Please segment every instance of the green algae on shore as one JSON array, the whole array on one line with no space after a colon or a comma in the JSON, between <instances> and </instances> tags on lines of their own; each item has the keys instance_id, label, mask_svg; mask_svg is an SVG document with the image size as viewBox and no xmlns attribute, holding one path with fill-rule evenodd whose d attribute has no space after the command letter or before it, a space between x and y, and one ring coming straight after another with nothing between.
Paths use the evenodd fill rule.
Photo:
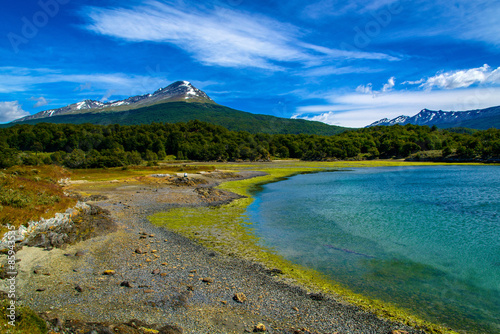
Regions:
<instances>
[{"instance_id":1,"label":"green algae on shore","mask_svg":"<svg viewBox=\"0 0 500 334\"><path fill-rule=\"evenodd\" d=\"M251 194L260 186L267 183L274 182L302 173L333 171L342 168L395 166L413 166L436 165L432 163L412 163L388 161L362 161L358 162L309 163L285 162L268 164L248 165L226 164L224 169L239 170L243 169L266 172L268 175L236 181L231 181L221 184L218 188L236 193L246 197L218 207L178 208L149 217L153 224L162 226L198 242L204 246L230 256L237 256L252 261L260 263L269 269L278 268L283 272L283 279L289 283L301 286L311 291L319 291L332 294L348 302L370 311L386 319L401 322L416 328L424 329L431 333L456 333L450 330L423 320L413 315L408 311L387 303L376 300L354 293L347 288L333 281L315 270L298 265L284 259L273 251L260 245L259 238L252 232L251 223L245 215L246 210L253 200Z\"/></svg>"}]
</instances>

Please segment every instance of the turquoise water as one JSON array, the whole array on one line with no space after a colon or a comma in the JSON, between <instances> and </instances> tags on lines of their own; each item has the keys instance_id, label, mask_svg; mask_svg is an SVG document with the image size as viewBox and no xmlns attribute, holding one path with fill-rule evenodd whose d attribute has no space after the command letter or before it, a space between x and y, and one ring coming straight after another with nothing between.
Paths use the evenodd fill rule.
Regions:
<instances>
[{"instance_id":1,"label":"turquoise water","mask_svg":"<svg viewBox=\"0 0 500 334\"><path fill-rule=\"evenodd\" d=\"M247 212L255 232L261 238L261 242L293 262L319 270L355 291L406 308L428 320L446 325L456 330L478 333L500 333L500 166L434 166L432 167L371 168L294 176L284 181L268 184L255 194L256 199Z\"/></svg>"}]
</instances>

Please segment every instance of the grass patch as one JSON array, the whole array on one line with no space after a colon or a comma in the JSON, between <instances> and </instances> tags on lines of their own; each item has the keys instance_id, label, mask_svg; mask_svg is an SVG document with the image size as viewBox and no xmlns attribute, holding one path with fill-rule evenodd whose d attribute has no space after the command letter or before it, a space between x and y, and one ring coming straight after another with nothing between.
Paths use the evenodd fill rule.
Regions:
<instances>
[{"instance_id":1,"label":"grass patch","mask_svg":"<svg viewBox=\"0 0 500 334\"><path fill-rule=\"evenodd\" d=\"M207 171L215 171L215 166L195 165L189 165L185 164L183 165L171 165L153 166L149 167L145 166L129 166L125 169L119 167L115 168L97 169L77 169L72 171L72 180L82 180L91 182L102 181L121 180L153 174L160 174L189 173Z\"/></svg>"},{"instance_id":2,"label":"grass patch","mask_svg":"<svg viewBox=\"0 0 500 334\"><path fill-rule=\"evenodd\" d=\"M230 191L248 197L236 200L229 204L213 208L178 208L149 217L152 223L167 228L191 239L196 240L206 247L216 250L227 255L233 255L261 263L269 269L278 268L282 270L286 278L311 291L320 291L339 295L347 301L377 314L385 318L399 321L418 328L422 328L432 333L455 333L438 325L431 324L413 315L408 311L378 300L371 299L353 292L316 271L293 263L276 254L273 250L262 246L259 242L259 238L252 231L251 224L245 214L247 208L253 201L251 194L264 184L277 181L301 173L319 172L342 168L402 166L416 166L437 165L433 163L428 163L374 160L372 161L312 162L304 162L282 161L266 164L228 164L224 165L226 169L237 170L254 170L266 172L268 175L249 179L223 183L218 188Z\"/></svg>"},{"instance_id":3,"label":"grass patch","mask_svg":"<svg viewBox=\"0 0 500 334\"><path fill-rule=\"evenodd\" d=\"M7 316L8 312L9 313L7 309L10 305L10 300L2 300L0 303L0 332L7 334L24 334L28 333L33 334L44 334L48 332L47 326L45 321L37 315L34 311L27 307L16 304L16 315L15 326L8 325L10 320Z\"/></svg>"}]
</instances>

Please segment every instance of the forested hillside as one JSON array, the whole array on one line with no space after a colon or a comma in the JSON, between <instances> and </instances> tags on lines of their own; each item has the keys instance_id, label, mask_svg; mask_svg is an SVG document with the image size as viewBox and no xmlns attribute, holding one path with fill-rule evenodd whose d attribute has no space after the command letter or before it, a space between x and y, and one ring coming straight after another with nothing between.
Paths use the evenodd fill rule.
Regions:
<instances>
[{"instance_id":1,"label":"forested hillside","mask_svg":"<svg viewBox=\"0 0 500 334\"><path fill-rule=\"evenodd\" d=\"M18 122L24 124L35 124L43 122L77 124L82 124L86 123L104 125L118 124L123 125L133 125L157 123L176 123L197 120L222 126L232 131L247 131L251 133L288 134L298 134L302 133L324 135L332 135L344 132L346 128L334 126L319 122L296 119L279 118L274 116L250 113L233 109L213 103L181 102L170 102L124 111L103 111L54 116L45 118L41 118Z\"/></svg>"},{"instance_id":2,"label":"forested hillside","mask_svg":"<svg viewBox=\"0 0 500 334\"><path fill-rule=\"evenodd\" d=\"M424 126L409 125L381 126L350 131L332 136L281 134L255 134L231 131L219 126L197 121L191 121L187 123L120 126L121 125L59 124L42 123L35 125L18 125L0 130L0 167L6 167L18 164L56 164L74 168L104 167L123 166L142 163L143 160L153 162L171 155L180 160L220 161L285 159L289 158L309 160L344 159L405 158L411 155L413 159L423 159L429 156L427 152L433 152L432 159L464 160L491 160L500 158L500 130L493 129L471 133L457 133Z\"/></svg>"}]
</instances>

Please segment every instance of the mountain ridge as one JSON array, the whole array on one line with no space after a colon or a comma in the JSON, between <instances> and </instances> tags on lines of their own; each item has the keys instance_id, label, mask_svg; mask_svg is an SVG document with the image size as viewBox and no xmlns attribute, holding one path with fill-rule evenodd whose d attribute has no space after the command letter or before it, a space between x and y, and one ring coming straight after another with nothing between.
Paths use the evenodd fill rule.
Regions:
<instances>
[{"instance_id":1,"label":"mountain ridge","mask_svg":"<svg viewBox=\"0 0 500 334\"><path fill-rule=\"evenodd\" d=\"M102 112L123 111L156 104L160 103L181 101L209 103L215 103L206 93L196 88L189 81L176 81L168 86L157 90L153 93L141 95L133 96L126 99L112 102L104 102L88 99L59 108L42 111L36 114L24 117L13 121L13 123L21 122L36 119L64 115L77 114L93 112Z\"/></svg>"},{"instance_id":2,"label":"mountain ridge","mask_svg":"<svg viewBox=\"0 0 500 334\"><path fill-rule=\"evenodd\" d=\"M500 128L500 106L464 111L437 111L426 109L421 110L419 113L411 117L403 115L397 117L393 119L384 118L365 127L382 126L389 126L397 124L404 125L408 124L434 126L441 128L463 127L481 130L485 130L492 127L496 128Z\"/></svg>"}]
</instances>

